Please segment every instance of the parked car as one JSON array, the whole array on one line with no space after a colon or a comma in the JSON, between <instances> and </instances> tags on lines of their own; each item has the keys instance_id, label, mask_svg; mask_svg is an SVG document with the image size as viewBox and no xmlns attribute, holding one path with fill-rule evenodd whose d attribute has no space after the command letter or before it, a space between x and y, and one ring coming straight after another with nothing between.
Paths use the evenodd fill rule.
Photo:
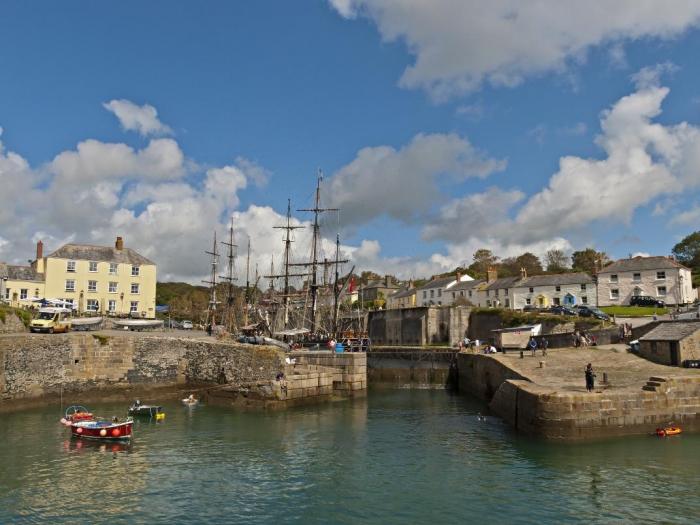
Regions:
<instances>
[{"instance_id":1,"label":"parked car","mask_svg":"<svg viewBox=\"0 0 700 525\"><path fill-rule=\"evenodd\" d=\"M181 328L181 323L175 320L166 320L165 323L166 328L178 329Z\"/></svg>"},{"instance_id":2,"label":"parked car","mask_svg":"<svg viewBox=\"0 0 700 525\"><path fill-rule=\"evenodd\" d=\"M650 296L637 295L631 297L630 302L630 306L634 306L665 307L665 302Z\"/></svg>"},{"instance_id":3,"label":"parked car","mask_svg":"<svg viewBox=\"0 0 700 525\"><path fill-rule=\"evenodd\" d=\"M184 330L191 330L193 329L193 325L192 321L188 320L183 320L181 324L181 328Z\"/></svg>"},{"instance_id":4,"label":"parked car","mask_svg":"<svg viewBox=\"0 0 700 525\"><path fill-rule=\"evenodd\" d=\"M566 306L560 305L554 305L549 308L548 312L552 314L559 315L564 315L575 316L579 314L572 308Z\"/></svg>"},{"instance_id":5,"label":"parked car","mask_svg":"<svg viewBox=\"0 0 700 525\"><path fill-rule=\"evenodd\" d=\"M582 305L577 308L578 316L585 317L593 317L597 319L608 321L610 320L610 316L604 312L596 308L591 307Z\"/></svg>"},{"instance_id":6,"label":"parked car","mask_svg":"<svg viewBox=\"0 0 700 525\"><path fill-rule=\"evenodd\" d=\"M534 305L526 305L523 307L523 311L526 312L535 312L539 309Z\"/></svg>"}]
</instances>

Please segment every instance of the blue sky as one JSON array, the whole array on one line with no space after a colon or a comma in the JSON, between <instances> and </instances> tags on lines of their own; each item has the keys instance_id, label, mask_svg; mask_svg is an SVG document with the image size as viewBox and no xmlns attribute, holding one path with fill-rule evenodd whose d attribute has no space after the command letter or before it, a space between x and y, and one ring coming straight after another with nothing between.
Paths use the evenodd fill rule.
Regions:
<instances>
[{"instance_id":1,"label":"blue sky","mask_svg":"<svg viewBox=\"0 0 700 525\"><path fill-rule=\"evenodd\" d=\"M700 8L690 2L667 14L654 3L600 2L563 9L559 2L544 2L536 8L506 1L493 7L469 1L389 2L383 0L281 1L250 2L4 2L0 22L0 142L0 182L13 205L0 212L0 260L22 261L31 256L33 243L41 237L52 249L68 240L105 244L118 234L160 263L162 278L196 280L207 269L201 255L214 228L221 232L232 213L240 238L251 237L261 266L279 253L282 244L271 232L291 197L294 206L308 206L318 167L324 170L327 204L340 206L344 248L359 266L411 277L437 273L469 260L476 247L489 247L502 256L557 247L570 251L591 245L619 258L630 253L667 254L676 241L696 228L700 217L700 141L695 134L700 108L699 72L694 64L700 42ZM137 127L147 104L157 111L155 131ZM560 171L562 156L583 161ZM604 110L612 113L607 134L601 127ZM632 116L618 103L631 96ZM123 101L120 111L104 107L110 101Z\"/></svg>"}]
</instances>

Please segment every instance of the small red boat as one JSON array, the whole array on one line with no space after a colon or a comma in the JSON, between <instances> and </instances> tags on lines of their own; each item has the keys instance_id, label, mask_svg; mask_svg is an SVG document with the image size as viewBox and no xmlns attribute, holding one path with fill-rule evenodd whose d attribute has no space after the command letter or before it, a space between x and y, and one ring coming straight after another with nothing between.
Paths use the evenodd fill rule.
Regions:
<instances>
[{"instance_id":1,"label":"small red boat","mask_svg":"<svg viewBox=\"0 0 700 525\"><path fill-rule=\"evenodd\" d=\"M128 440L132 437L133 431L133 419L129 417L120 422L116 417L110 420L94 416L88 409L82 406L74 405L66 410L65 417L61 419L61 423L71 428L71 436L89 439L110 441L119 440Z\"/></svg>"}]
</instances>

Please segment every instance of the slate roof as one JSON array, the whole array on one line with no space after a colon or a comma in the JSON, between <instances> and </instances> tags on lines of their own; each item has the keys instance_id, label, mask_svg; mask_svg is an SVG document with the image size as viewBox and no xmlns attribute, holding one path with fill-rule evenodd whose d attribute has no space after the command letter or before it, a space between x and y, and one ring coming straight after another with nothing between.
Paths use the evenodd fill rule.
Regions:
<instances>
[{"instance_id":1,"label":"slate roof","mask_svg":"<svg viewBox=\"0 0 700 525\"><path fill-rule=\"evenodd\" d=\"M392 280L387 286L385 279L379 279L381 280L376 280L368 282L367 284L362 287L363 289L378 288L393 289L397 289L401 287Z\"/></svg>"},{"instance_id":2,"label":"slate roof","mask_svg":"<svg viewBox=\"0 0 700 525\"><path fill-rule=\"evenodd\" d=\"M473 280L460 282L456 284L452 287L450 289L451 292L463 290L467 290L475 288L486 281L478 279L477 280Z\"/></svg>"},{"instance_id":3,"label":"slate roof","mask_svg":"<svg viewBox=\"0 0 700 525\"><path fill-rule=\"evenodd\" d=\"M44 274L37 273L31 266L6 265L7 270L7 275L8 279L12 280L29 281L44 281Z\"/></svg>"},{"instance_id":4,"label":"slate roof","mask_svg":"<svg viewBox=\"0 0 700 525\"><path fill-rule=\"evenodd\" d=\"M588 274L584 272L577 272L573 273L567 273L543 275L539 275L528 277L517 283L517 287L527 287L550 286L562 285L583 284L593 284L594 282L593 278Z\"/></svg>"},{"instance_id":5,"label":"slate roof","mask_svg":"<svg viewBox=\"0 0 700 525\"><path fill-rule=\"evenodd\" d=\"M682 268L683 269L689 269L671 258L663 256L653 256L651 257L634 257L630 259L620 259L603 268L599 273L610 273L630 271L659 270Z\"/></svg>"},{"instance_id":6,"label":"slate roof","mask_svg":"<svg viewBox=\"0 0 700 525\"><path fill-rule=\"evenodd\" d=\"M521 280L521 276L513 277L507 277L499 278L492 282L493 283L488 283L484 289L486 290L507 289L512 288Z\"/></svg>"},{"instance_id":7,"label":"slate roof","mask_svg":"<svg viewBox=\"0 0 700 525\"><path fill-rule=\"evenodd\" d=\"M690 322L664 322L640 338L640 341L679 341L691 335L700 329L700 322Z\"/></svg>"},{"instance_id":8,"label":"slate roof","mask_svg":"<svg viewBox=\"0 0 700 525\"><path fill-rule=\"evenodd\" d=\"M405 297L409 297L417 292L415 288L411 288L411 289L400 290L390 295L389 298L396 299L404 298Z\"/></svg>"},{"instance_id":9,"label":"slate roof","mask_svg":"<svg viewBox=\"0 0 700 525\"><path fill-rule=\"evenodd\" d=\"M448 284L457 282L457 277L453 275L454 276L441 277L435 278L421 286L416 289L420 290L438 288L445 288ZM459 282L464 282L463 280ZM451 287L450 291L453 289ZM464 274L461 276L464 277ZM454 285L457 286L457 284Z\"/></svg>"},{"instance_id":10,"label":"slate roof","mask_svg":"<svg viewBox=\"0 0 700 525\"><path fill-rule=\"evenodd\" d=\"M66 244L47 257L74 260L82 260L108 262L122 263L134 265L154 265L156 264L128 247L121 250L111 247L76 244Z\"/></svg>"}]
</instances>

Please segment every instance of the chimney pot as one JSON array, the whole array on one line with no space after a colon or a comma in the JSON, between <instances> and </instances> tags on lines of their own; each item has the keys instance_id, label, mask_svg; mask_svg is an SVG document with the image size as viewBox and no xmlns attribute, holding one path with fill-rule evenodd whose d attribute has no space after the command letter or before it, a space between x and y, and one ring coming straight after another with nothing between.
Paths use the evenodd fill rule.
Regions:
<instances>
[{"instance_id":1,"label":"chimney pot","mask_svg":"<svg viewBox=\"0 0 700 525\"><path fill-rule=\"evenodd\" d=\"M40 239L37 243L36 248L36 260L39 260L43 258L43 243Z\"/></svg>"},{"instance_id":2,"label":"chimney pot","mask_svg":"<svg viewBox=\"0 0 700 525\"><path fill-rule=\"evenodd\" d=\"M123 239L121 236L117 236L115 244L115 248L118 250L123 250Z\"/></svg>"},{"instance_id":3,"label":"chimney pot","mask_svg":"<svg viewBox=\"0 0 700 525\"><path fill-rule=\"evenodd\" d=\"M496 281L497 279L497 270L495 267L491 266L487 268L487 281L488 283L492 283Z\"/></svg>"},{"instance_id":4,"label":"chimney pot","mask_svg":"<svg viewBox=\"0 0 700 525\"><path fill-rule=\"evenodd\" d=\"M527 278L527 272L526 268L522 267L521 267L520 271L521 275L522 280L523 279Z\"/></svg>"}]
</instances>

